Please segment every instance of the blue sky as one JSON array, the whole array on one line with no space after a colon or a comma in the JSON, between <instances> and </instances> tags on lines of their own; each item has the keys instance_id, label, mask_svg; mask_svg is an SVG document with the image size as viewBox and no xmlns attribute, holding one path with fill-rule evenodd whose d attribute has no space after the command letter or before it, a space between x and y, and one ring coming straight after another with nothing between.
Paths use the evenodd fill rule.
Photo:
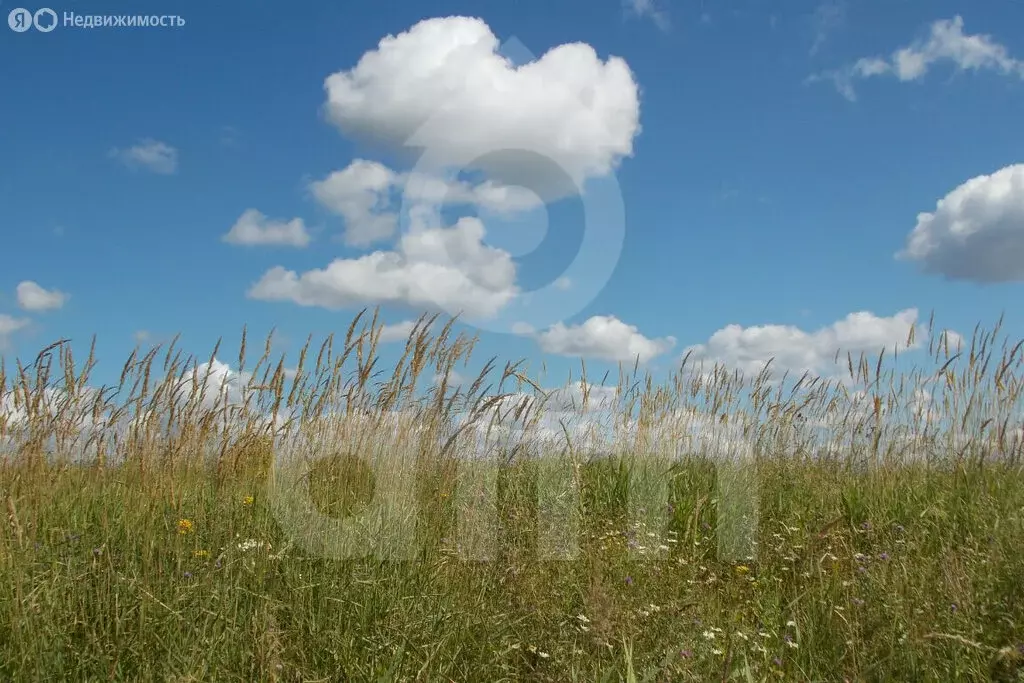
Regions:
<instances>
[{"instance_id":1,"label":"blue sky","mask_svg":"<svg viewBox=\"0 0 1024 683\"><path fill-rule=\"evenodd\" d=\"M788 368L828 373L836 347L873 352L905 342L908 324L934 310L942 326L965 333L1006 313L1006 332L1020 336L1024 271L1024 166L1024 3L663 1L402 2L211 5L197 2L147 3L146 13L182 16L184 27L57 29L1 34L0 213L5 267L0 275L0 352L26 359L55 338L72 338L80 355L98 334L98 381L113 381L133 346L181 335L181 347L203 358L224 336L222 359L231 363L243 324L257 337L277 327L277 351L295 353L308 335L342 334L359 307L381 304L388 324L415 319L422 311L471 311L465 330L482 334L476 357L545 359L554 385L585 357L593 377L638 355L655 374L666 371L693 345L700 357L748 369L774 355ZM136 3L93 1L51 6L59 14L136 14ZM412 138L426 150L420 157L404 145ZM917 228L908 257L896 259ZM384 361L402 352L391 343Z\"/></svg>"}]
</instances>

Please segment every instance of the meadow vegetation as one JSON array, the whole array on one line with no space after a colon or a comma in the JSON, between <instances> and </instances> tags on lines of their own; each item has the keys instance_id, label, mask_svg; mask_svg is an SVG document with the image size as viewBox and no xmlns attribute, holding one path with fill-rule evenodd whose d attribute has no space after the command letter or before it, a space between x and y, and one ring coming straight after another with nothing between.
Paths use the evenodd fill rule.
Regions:
<instances>
[{"instance_id":1,"label":"meadow vegetation","mask_svg":"<svg viewBox=\"0 0 1024 683\"><path fill-rule=\"evenodd\" d=\"M214 353L202 363L169 345L132 354L114 387L90 384L95 358L76 363L69 343L53 344L24 366L9 359L0 371L0 587L0 680L320 681L1024 681L1024 498L1021 343L981 329L962 341L928 330L916 353L839 359L843 372L832 378L756 376L685 362L662 383L627 367L613 386L582 377L559 391L545 390L525 365L488 361L474 380L451 381L470 359L475 342L435 319L422 319L393 368L378 366L378 318L360 313L342 338L306 345L294 368L272 357L270 340L252 368L244 334L236 368L229 374Z\"/></svg>"}]
</instances>

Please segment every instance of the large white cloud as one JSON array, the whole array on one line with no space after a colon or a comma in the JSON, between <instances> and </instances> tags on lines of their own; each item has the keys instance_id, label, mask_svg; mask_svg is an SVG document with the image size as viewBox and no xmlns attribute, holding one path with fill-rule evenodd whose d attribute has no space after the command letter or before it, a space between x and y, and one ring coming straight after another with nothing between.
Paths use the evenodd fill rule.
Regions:
<instances>
[{"instance_id":1,"label":"large white cloud","mask_svg":"<svg viewBox=\"0 0 1024 683\"><path fill-rule=\"evenodd\" d=\"M327 117L347 134L374 138L387 144L427 149L439 167L462 167L472 163L493 173L505 172L522 179L525 165L535 172L538 156L556 164L578 184L586 177L605 175L615 168L620 159L633 154L633 139L639 131L639 92L627 63L617 56L602 61L591 46L580 42L557 46L535 61L517 67L499 53L500 41L483 20L456 16L423 20L401 34L384 37L375 49L364 54L354 68L333 74L325 80ZM508 155L499 153L509 150L530 153Z\"/></svg>"},{"instance_id":2,"label":"large white cloud","mask_svg":"<svg viewBox=\"0 0 1024 683\"><path fill-rule=\"evenodd\" d=\"M761 372L767 362L773 359L772 366L777 376L787 371L800 375L806 372L823 376L841 376L846 371L846 353L856 358L862 353L877 356L883 349L889 352L906 349L911 327L917 323L918 309L907 309L888 317L880 317L870 312L855 312L828 326L809 332L792 325L765 325L745 327L735 324L726 326L713 334L706 343L688 347L683 354L690 353L690 363L717 363L740 370L745 376L752 377ZM927 334L918 327L913 343L916 348ZM842 356L839 363L834 362L837 352Z\"/></svg>"},{"instance_id":3,"label":"large white cloud","mask_svg":"<svg viewBox=\"0 0 1024 683\"><path fill-rule=\"evenodd\" d=\"M631 362L639 358L639 362L643 363L670 350L675 344L676 338L650 339L641 334L636 326L627 324L613 316L593 316L580 325L569 326L559 323L536 335L537 341L545 352L568 356L590 357L613 361Z\"/></svg>"},{"instance_id":4,"label":"large white cloud","mask_svg":"<svg viewBox=\"0 0 1024 683\"><path fill-rule=\"evenodd\" d=\"M336 259L325 268L298 274L280 266L270 269L249 291L249 297L269 301L289 301L302 305L338 309L351 306L374 305L394 305L451 312L463 311L468 317L489 317L494 315L517 295L515 263L507 252L483 244L484 226L477 218L465 217L450 227L417 227L401 237L394 251L377 251L354 259Z\"/></svg>"},{"instance_id":5,"label":"large white cloud","mask_svg":"<svg viewBox=\"0 0 1024 683\"><path fill-rule=\"evenodd\" d=\"M295 218L289 221L271 219L256 209L248 209L239 218L229 231L222 238L224 242L242 246L278 246L307 247L311 239L301 218Z\"/></svg>"},{"instance_id":6,"label":"large white cloud","mask_svg":"<svg viewBox=\"0 0 1024 683\"><path fill-rule=\"evenodd\" d=\"M1007 48L988 35L980 34L964 34L964 20L958 15L952 19L938 20L931 24L928 36L914 41L908 46L896 50L888 57L877 57L862 58L847 67L813 76L809 80L831 80L843 96L852 101L857 98L852 84L855 80L881 76L893 76L902 82L914 81L923 78L936 63L948 63L963 71L989 70L1000 74L1024 79L1024 61L1011 56Z\"/></svg>"},{"instance_id":7,"label":"large white cloud","mask_svg":"<svg viewBox=\"0 0 1024 683\"><path fill-rule=\"evenodd\" d=\"M61 309L66 302L69 295L55 289L49 291L33 281L23 281L17 285L16 292L18 304L21 308L27 311L37 312Z\"/></svg>"},{"instance_id":8,"label":"large white cloud","mask_svg":"<svg viewBox=\"0 0 1024 683\"><path fill-rule=\"evenodd\" d=\"M933 212L918 214L916 226L910 234L905 247L896 257L918 262L925 272L942 275L948 278L988 283L1016 281L1024 281L1024 164L1016 164L1001 169L989 175L983 175L970 179L939 200Z\"/></svg>"}]
</instances>

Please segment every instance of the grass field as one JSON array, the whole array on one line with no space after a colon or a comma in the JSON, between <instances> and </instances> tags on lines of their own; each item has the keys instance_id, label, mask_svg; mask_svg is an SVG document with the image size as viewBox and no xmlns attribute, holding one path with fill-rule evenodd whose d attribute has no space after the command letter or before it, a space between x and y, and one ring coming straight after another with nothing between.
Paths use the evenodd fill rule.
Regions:
<instances>
[{"instance_id":1,"label":"grass field","mask_svg":"<svg viewBox=\"0 0 1024 683\"><path fill-rule=\"evenodd\" d=\"M376 364L377 321L355 320L344 338L310 349L291 371L265 354L248 370L244 338L235 378L222 388L217 363L196 364L169 347L128 359L119 385L105 390L89 385L92 357L78 365L64 343L48 348L33 364L0 372L0 491L5 513L0 539L0 680L318 681L947 681L1024 681L1024 473L1021 468L1021 344L980 330L957 351L941 334L912 358L847 358L840 379L738 377L722 368L684 367L660 385L626 367L614 391L583 381L562 392L544 392L521 366L489 362L477 380L450 387L444 380L471 355L473 342L437 324L414 331L399 364L383 369Z\"/></svg>"}]
</instances>

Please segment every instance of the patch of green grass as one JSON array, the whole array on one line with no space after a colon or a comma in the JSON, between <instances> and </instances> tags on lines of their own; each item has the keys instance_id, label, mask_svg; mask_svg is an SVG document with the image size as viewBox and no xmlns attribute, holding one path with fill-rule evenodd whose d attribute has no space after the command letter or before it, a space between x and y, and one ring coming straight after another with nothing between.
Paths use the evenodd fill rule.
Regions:
<instances>
[{"instance_id":1,"label":"patch of green grass","mask_svg":"<svg viewBox=\"0 0 1024 683\"><path fill-rule=\"evenodd\" d=\"M28 386L0 426L0 439L12 455L0 468L4 512L0 549L0 680L341 681L479 680L484 681L1024 681L1024 476L1017 456L981 457L991 428L976 426L972 452L947 450L932 458L882 458L875 437L856 443L861 424L829 427L852 445L841 460L805 456L781 443L782 428L795 430L782 400L770 404L754 456L740 472L695 445L692 453L667 459L634 441L599 459L576 447L500 450L487 467L470 467L464 441L437 437L452 408L432 394L402 403L404 389L425 366L451 367L452 345L433 346L415 334L394 382L369 390L372 328L356 369L370 405L385 406L372 420L317 407L318 396L352 386L321 380L342 372L329 357L288 390L279 365L252 382L269 388L270 401L254 404L242 429L216 426L233 404L161 402L170 394L135 394L136 405L171 417L170 423L120 433L108 460L72 465L54 456L95 448L115 420L77 441L67 439L86 411L114 417L130 400L99 409L84 384L62 383L59 390L79 397L56 412L24 398L52 384L24 374L1 383L7 397ZM389 485L388 461L415 468L415 484L399 512L415 531L397 558L366 552L335 558L296 534L295 519L282 516L282 494L305 502L328 536L369 515ZM301 427L329 437L326 457L311 451L297 489L274 488L290 464L278 461L270 422L253 419L275 407L301 407ZM750 508L748 557L736 552L737 511ZM1006 358L989 369L1014 392L1021 386ZM172 369L156 386L181 385L182 371ZM958 394L966 390L971 365L951 383ZM125 369L148 378L154 363ZM881 425L878 402L865 422Z\"/></svg>"}]
</instances>

